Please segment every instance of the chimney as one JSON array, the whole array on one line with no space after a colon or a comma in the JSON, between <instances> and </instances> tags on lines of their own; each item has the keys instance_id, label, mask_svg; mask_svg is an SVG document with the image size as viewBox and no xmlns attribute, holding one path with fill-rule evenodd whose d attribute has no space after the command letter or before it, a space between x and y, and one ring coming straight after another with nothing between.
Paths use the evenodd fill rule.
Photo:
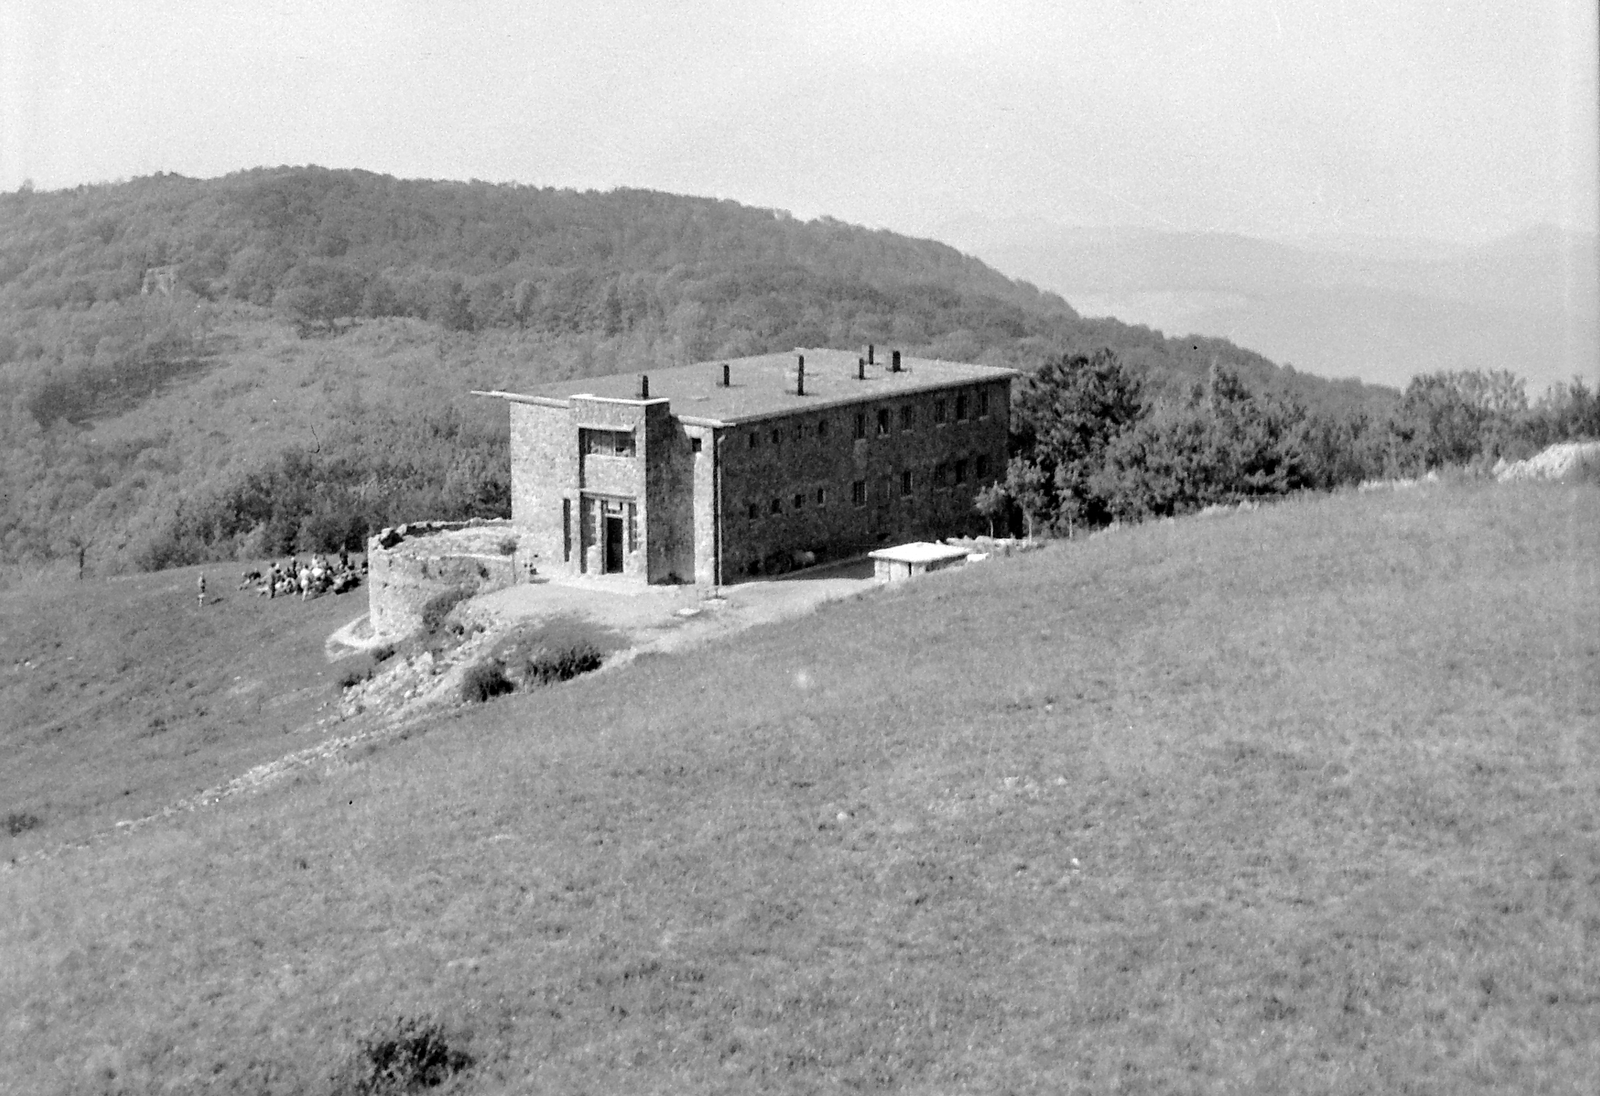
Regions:
<instances>
[{"instance_id":1,"label":"chimney","mask_svg":"<svg viewBox=\"0 0 1600 1096\"><path fill-rule=\"evenodd\" d=\"M729 364L725 363L721 366L722 372L721 387L731 387L731 369Z\"/></svg>"},{"instance_id":2,"label":"chimney","mask_svg":"<svg viewBox=\"0 0 1600 1096\"><path fill-rule=\"evenodd\" d=\"M858 380L865 380L865 375L866 359L858 357Z\"/></svg>"},{"instance_id":3,"label":"chimney","mask_svg":"<svg viewBox=\"0 0 1600 1096\"><path fill-rule=\"evenodd\" d=\"M874 348L873 344L869 344L867 350L866 364L874 364Z\"/></svg>"},{"instance_id":4,"label":"chimney","mask_svg":"<svg viewBox=\"0 0 1600 1096\"><path fill-rule=\"evenodd\" d=\"M897 373L901 371L901 352L895 349L892 354L891 372Z\"/></svg>"},{"instance_id":5,"label":"chimney","mask_svg":"<svg viewBox=\"0 0 1600 1096\"><path fill-rule=\"evenodd\" d=\"M649 391L648 376L645 374L640 374L639 379L639 399L646 400L650 398Z\"/></svg>"},{"instance_id":6,"label":"chimney","mask_svg":"<svg viewBox=\"0 0 1600 1096\"><path fill-rule=\"evenodd\" d=\"M805 394L805 362L804 355L798 355L798 360L796 377L797 385L796 391L797 395L802 396Z\"/></svg>"}]
</instances>

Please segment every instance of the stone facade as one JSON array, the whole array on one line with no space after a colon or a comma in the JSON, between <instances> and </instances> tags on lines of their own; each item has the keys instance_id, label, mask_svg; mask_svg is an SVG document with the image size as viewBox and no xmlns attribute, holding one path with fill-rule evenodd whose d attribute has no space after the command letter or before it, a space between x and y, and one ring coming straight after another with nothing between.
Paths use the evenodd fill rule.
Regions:
<instances>
[{"instance_id":1,"label":"stone facade","mask_svg":"<svg viewBox=\"0 0 1600 1096\"><path fill-rule=\"evenodd\" d=\"M631 581L724 584L816 561L855 556L893 541L964 533L982 526L971 506L977 491L1003 474L1008 451L1010 370L912 359L880 365L840 351L807 351L674 368L641 377L619 376L569 382L567 393L491 393L510 403L514 526L518 534L517 571L523 579L536 573L612 575Z\"/></svg>"},{"instance_id":2,"label":"stone facade","mask_svg":"<svg viewBox=\"0 0 1600 1096\"><path fill-rule=\"evenodd\" d=\"M390 535L370 538L367 547L368 574L366 580L372 629L378 635L401 636L415 632L421 624L423 609L431 598L455 589L465 589L477 594L512 585L517 580L512 558L504 552L503 544L515 535L510 524L503 522L446 523L432 522L399 527L405 532L385 530Z\"/></svg>"}]
</instances>

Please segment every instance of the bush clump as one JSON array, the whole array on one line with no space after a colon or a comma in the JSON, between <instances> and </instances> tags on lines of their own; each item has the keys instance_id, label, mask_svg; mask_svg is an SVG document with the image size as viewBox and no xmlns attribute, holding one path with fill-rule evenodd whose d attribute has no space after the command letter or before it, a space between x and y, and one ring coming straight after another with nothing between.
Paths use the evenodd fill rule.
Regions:
<instances>
[{"instance_id":1,"label":"bush clump","mask_svg":"<svg viewBox=\"0 0 1600 1096\"><path fill-rule=\"evenodd\" d=\"M20 811L8 813L5 822L5 828L10 836L15 837L38 827L42 820L37 816L28 812Z\"/></svg>"},{"instance_id":2,"label":"bush clump","mask_svg":"<svg viewBox=\"0 0 1600 1096\"><path fill-rule=\"evenodd\" d=\"M528 659L524 671L524 680L529 686L556 684L599 668L603 659L600 649L589 641L578 641L559 647L542 649L536 652Z\"/></svg>"},{"instance_id":3,"label":"bush clump","mask_svg":"<svg viewBox=\"0 0 1600 1096\"><path fill-rule=\"evenodd\" d=\"M502 664L495 660L483 660L467 668L462 678L460 695L463 701L469 703L483 703L492 698L512 692L515 686L506 675Z\"/></svg>"},{"instance_id":4,"label":"bush clump","mask_svg":"<svg viewBox=\"0 0 1600 1096\"><path fill-rule=\"evenodd\" d=\"M462 601L472 596L474 590L465 586L456 586L432 596L425 602L421 612L421 625L424 633L430 636L437 634L452 609Z\"/></svg>"},{"instance_id":5,"label":"bush clump","mask_svg":"<svg viewBox=\"0 0 1600 1096\"><path fill-rule=\"evenodd\" d=\"M351 1096L396 1096L436 1087L472 1066L474 1061L470 1054L450 1046L446 1033L440 1024L413 1018L399 1017L392 1023L360 1041L358 1052L337 1092Z\"/></svg>"}]
</instances>

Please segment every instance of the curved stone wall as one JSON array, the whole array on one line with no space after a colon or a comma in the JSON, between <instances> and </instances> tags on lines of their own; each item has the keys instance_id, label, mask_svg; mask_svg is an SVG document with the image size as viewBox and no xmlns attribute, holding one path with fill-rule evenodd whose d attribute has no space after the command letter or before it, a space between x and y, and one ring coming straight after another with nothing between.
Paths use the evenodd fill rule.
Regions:
<instances>
[{"instance_id":1,"label":"curved stone wall","mask_svg":"<svg viewBox=\"0 0 1600 1096\"><path fill-rule=\"evenodd\" d=\"M420 629L423 609L432 597L459 587L469 589L474 595L506 587L515 583L515 534L509 521L456 523L435 522L415 523L384 530L369 540L367 582L371 627L377 635L403 636Z\"/></svg>"}]
</instances>

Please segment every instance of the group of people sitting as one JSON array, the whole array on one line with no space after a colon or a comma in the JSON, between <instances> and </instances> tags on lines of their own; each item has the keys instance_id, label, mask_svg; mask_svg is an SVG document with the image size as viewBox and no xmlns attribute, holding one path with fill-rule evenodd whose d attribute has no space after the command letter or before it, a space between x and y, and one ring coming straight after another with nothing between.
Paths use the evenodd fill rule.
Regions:
<instances>
[{"instance_id":1,"label":"group of people sitting","mask_svg":"<svg viewBox=\"0 0 1600 1096\"><path fill-rule=\"evenodd\" d=\"M260 595L274 599L279 596L291 596L298 592L302 600L328 592L339 594L358 587L367 565L364 559L358 570L351 562L347 551L341 548L336 565L321 553L315 553L304 561L293 555L282 563L274 562L266 573L257 570L245 572L240 585L241 589L254 585Z\"/></svg>"}]
</instances>

